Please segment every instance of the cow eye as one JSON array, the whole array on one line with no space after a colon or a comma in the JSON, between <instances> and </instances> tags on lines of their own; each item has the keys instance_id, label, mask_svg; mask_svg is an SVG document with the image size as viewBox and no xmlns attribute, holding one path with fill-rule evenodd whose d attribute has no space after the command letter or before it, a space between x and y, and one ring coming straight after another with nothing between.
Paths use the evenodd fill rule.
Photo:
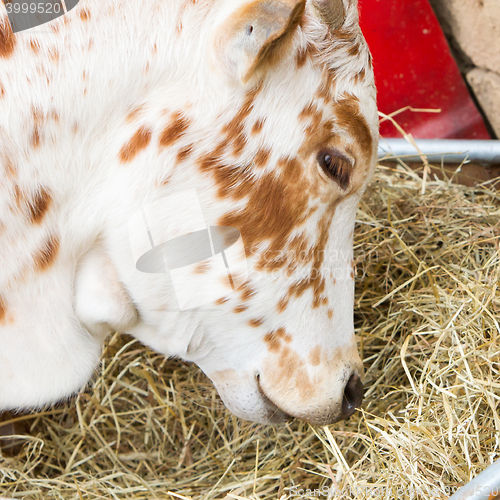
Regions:
<instances>
[{"instance_id":1,"label":"cow eye","mask_svg":"<svg viewBox=\"0 0 500 500\"><path fill-rule=\"evenodd\" d=\"M341 152L331 149L326 149L319 152L317 156L317 161L327 176L334 180L344 191L348 187L350 179L352 167L351 161L340 153Z\"/></svg>"}]
</instances>

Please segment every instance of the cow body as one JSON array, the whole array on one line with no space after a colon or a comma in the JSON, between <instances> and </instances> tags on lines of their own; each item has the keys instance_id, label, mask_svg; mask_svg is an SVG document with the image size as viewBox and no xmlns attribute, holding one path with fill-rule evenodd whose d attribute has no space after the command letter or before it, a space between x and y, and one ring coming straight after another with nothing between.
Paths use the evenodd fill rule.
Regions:
<instances>
[{"instance_id":1,"label":"cow body","mask_svg":"<svg viewBox=\"0 0 500 500\"><path fill-rule=\"evenodd\" d=\"M358 388L362 367L354 345L353 309L352 235L358 201L374 169L378 137L375 91L369 53L358 26L356 1L344 0L342 25L331 29L323 22L316 5L306 1L144 0L83 0L67 15L33 30L12 34L0 2L0 320L0 410L39 407L69 396L85 386L98 366L104 338L113 330L124 331L164 354L195 362L212 378L228 408L241 417L264 422L296 417L325 424L346 415L341 405L349 381ZM250 275L243 285L206 307L178 312L172 288L165 276L141 273L134 265L128 227L130 219L148 203L193 188L198 194L208 225L236 227L242 234Z\"/></svg>"}]
</instances>

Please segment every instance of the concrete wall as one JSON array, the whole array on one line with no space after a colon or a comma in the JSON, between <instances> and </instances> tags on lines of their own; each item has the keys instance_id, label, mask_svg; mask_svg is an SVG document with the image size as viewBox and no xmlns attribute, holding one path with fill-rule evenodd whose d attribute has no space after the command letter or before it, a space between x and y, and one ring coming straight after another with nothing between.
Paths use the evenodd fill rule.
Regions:
<instances>
[{"instance_id":1,"label":"concrete wall","mask_svg":"<svg viewBox=\"0 0 500 500\"><path fill-rule=\"evenodd\" d=\"M459 52L459 61L467 79L498 137L500 138L500 0L430 0L445 31L452 39L452 47Z\"/></svg>"}]
</instances>

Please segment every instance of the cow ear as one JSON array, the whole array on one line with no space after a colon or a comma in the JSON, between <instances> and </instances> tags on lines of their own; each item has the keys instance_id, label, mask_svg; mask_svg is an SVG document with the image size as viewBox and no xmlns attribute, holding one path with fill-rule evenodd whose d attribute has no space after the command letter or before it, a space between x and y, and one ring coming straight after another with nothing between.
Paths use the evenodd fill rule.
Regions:
<instances>
[{"instance_id":1,"label":"cow ear","mask_svg":"<svg viewBox=\"0 0 500 500\"><path fill-rule=\"evenodd\" d=\"M215 45L217 55L225 70L245 85L256 70L278 57L286 48L286 41L295 30L301 18L305 8L306 0L261 0L248 3L230 15L217 30Z\"/></svg>"},{"instance_id":2,"label":"cow ear","mask_svg":"<svg viewBox=\"0 0 500 500\"><path fill-rule=\"evenodd\" d=\"M98 247L86 253L79 263L75 281L75 311L79 320L92 334L103 338L108 334L114 331L124 332L136 325L138 318L138 313L129 295L119 277L115 267L105 252Z\"/></svg>"}]
</instances>

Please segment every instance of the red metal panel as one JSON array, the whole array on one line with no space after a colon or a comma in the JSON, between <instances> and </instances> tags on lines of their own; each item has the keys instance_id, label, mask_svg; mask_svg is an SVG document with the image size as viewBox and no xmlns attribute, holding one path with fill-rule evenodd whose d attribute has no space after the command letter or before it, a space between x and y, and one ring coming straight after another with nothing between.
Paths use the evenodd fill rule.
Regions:
<instances>
[{"instance_id":1,"label":"red metal panel","mask_svg":"<svg viewBox=\"0 0 500 500\"><path fill-rule=\"evenodd\" d=\"M396 119L403 128L418 138L491 139L482 117L471 98L456 63L451 54L445 37L428 0L360 0L361 25L373 56L376 80L379 91L379 109L388 115L404 107L442 109L441 114L403 112ZM381 134L386 137L400 137L399 132L389 121L381 124Z\"/></svg>"}]
</instances>

